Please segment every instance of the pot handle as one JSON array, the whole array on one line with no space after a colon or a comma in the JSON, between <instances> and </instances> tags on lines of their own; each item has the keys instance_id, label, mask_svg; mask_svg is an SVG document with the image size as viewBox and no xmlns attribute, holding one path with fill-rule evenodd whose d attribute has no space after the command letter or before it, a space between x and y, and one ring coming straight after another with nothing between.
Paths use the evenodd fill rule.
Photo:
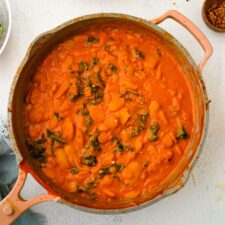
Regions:
<instances>
[{"instance_id":1,"label":"pot handle","mask_svg":"<svg viewBox=\"0 0 225 225\"><path fill-rule=\"evenodd\" d=\"M27 174L22 168L20 168L18 178L15 185L9 195L4 198L0 203L0 220L1 225L8 225L12 223L14 221L27 210L34 205L45 201L51 201L56 199L56 196L55 196L48 194L43 194L35 197L29 200L24 200L20 195L21 190L26 180Z\"/></svg>"},{"instance_id":2,"label":"pot handle","mask_svg":"<svg viewBox=\"0 0 225 225\"><path fill-rule=\"evenodd\" d=\"M207 38L201 31L198 27L187 18L183 15L175 10L170 10L166 12L166 13L159 17L150 21L153 22L151 23L158 24L164 21L165 19L170 18L174 20L180 24L188 30L196 39L202 47L205 53L205 54L201 61L200 62L199 66L199 70L202 71L205 64L212 54L213 50L213 49L208 39Z\"/></svg>"}]
</instances>

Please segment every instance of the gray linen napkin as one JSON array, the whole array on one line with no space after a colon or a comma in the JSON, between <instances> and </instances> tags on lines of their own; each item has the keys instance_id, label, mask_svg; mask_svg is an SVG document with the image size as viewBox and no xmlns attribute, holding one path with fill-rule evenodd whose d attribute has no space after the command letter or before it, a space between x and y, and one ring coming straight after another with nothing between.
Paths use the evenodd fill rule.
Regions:
<instances>
[{"instance_id":1,"label":"gray linen napkin","mask_svg":"<svg viewBox=\"0 0 225 225\"><path fill-rule=\"evenodd\" d=\"M17 165L15 156L10 145L7 129L3 122L0 119L0 201L9 193L13 186L17 178L18 172L18 167ZM41 215L37 213L35 213L30 210L29 210L25 213L14 222L13 225L42 225L46 224L46 222L45 218Z\"/></svg>"}]
</instances>

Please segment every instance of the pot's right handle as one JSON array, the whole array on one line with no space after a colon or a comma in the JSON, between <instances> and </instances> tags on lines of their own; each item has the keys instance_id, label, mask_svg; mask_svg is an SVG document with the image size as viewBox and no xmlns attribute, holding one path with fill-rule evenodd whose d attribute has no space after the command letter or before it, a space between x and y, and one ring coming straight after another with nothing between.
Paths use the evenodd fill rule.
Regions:
<instances>
[{"instance_id":1,"label":"pot's right handle","mask_svg":"<svg viewBox=\"0 0 225 225\"><path fill-rule=\"evenodd\" d=\"M213 49L209 41L206 37L197 26L190 21L190 20L180 13L174 10L170 10L161 16L155 19L151 20L152 23L157 24L161 23L163 21L168 18L169 18L173 19L184 27L189 31L191 32L191 33L196 39L202 47L204 50L205 54L203 58L200 62L199 66L199 70L202 71L205 64L212 54L213 50Z\"/></svg>"}]
</instances>

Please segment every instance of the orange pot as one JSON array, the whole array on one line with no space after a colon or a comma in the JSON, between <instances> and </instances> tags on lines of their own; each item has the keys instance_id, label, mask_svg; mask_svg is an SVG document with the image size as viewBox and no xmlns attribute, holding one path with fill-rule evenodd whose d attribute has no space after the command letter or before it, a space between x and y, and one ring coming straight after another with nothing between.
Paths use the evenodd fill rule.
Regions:
<instances>
[{"instance_id":1,"label":"orange pot","mask_svg":"<svg viewBox=\"0 0 225 225\"><path fill-rule=\"evenodd\" d=\"M208 120L208 100L204 84L201 75L202 69L212 53L212 48L209 42L203 33L189 20L181 14L176 11L168 11L159 18L149 21L127 15L105 13L107 14L97 14L80 17L70 21L52 30L41 35L33 41L26 54L18 70L11 88L9 102L9 112L8 117L10 138L16 155L19 168L19 176L16 184L11 192L0 204L0 220L2 225L10 224L25 211L33 205L45 201L54 201L64 203L75 208L91 212L102 213L119 213L137 209L146 205L151 204L165 196L175 192L181 188L187 179L190 171L194 163L202 148L207 130ZM70 196L54 184L47 178L43 174L40 168L36 168L31 162L30 156L25 144L25 138L24 131L20 129L23 127L22 118L23 99L24 99L26 86L29 82L33 74L34 69L39 65L45 55L48 54L52 47L65 39L72 34L76 34L81 29L97 23L104 23L110 21L116 21L127 24L135 24L151 31L173 48L174 54L178 56L180 63L186 71L193 93L196 107L195 120L196 127L194 133L189 149L175 170L156 188L146 196L142 196L131 201L116 202L112 204L101 202L97 206L86 200L78 199L78 197ZM197 40L204 50L205 54L198 67L182 45L172 36L164 30L156 25L168 18L171 18L186 28ZM20 192L25 182L27 173L30 173L47 191L47 193L33 198L26 201L20 197Z\"/></svg>"}]
</instances>

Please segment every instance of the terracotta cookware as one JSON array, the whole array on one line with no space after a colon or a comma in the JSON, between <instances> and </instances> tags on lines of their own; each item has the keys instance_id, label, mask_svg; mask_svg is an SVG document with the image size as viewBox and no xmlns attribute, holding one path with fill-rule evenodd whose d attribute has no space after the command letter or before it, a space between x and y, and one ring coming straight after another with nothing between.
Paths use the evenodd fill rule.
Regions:
<instances>
[{"instance_id":1,"label":"terracotta cookware","mask_svg":"<svg viewBox=\"0 0 225 225\"><path fill-rule=\"evenodd\" d=\"M201 75L204 66L212 53L212 49L211 45L204 34L188 19L177 11L169 11L158 18L148 21L127 15L110 13L104 13L84 16L74 19L59 26L52 30L41 35L34 40L30 46L17 72L10 91L8 114L8 127L13 148L16 155L19 168L19 174L18 179L13 189L10 193L0 204L0 224L4 225L12 223L15 219L32 206L41 202L48 201L60 202L85 211L99 213L119 213L134 210L150 204L180 189L187 179L196 158L199 154L203 144L207 130L208 120L208 100L204 84ZM183 67L191 86L196 107L195 111L196 119L196 127L192 141L188 153L176 169L168 178L147 196L142 196L135 200L123 202L105 203L99 203L97 207L87 200L78 199L79 197L70 196L45 177L39 168L32 164L32 160L25 144L25 138L22 120L22 111L26 87L30 80L35 70L43 59L50 51L53 47L67 38L71 35L74 35L82 29L94 24L100 24L106 22L117 22L125 24L133 24L144 28L156 34L159 38L173 49L174 53L178 56L180 63ZM172 19L187 29L196 39L202 47L205 53L204 56L198 66L185 49L173 36L158 26L162 22L168 18ZM19 195L26 179L27 173L29 173L46 189L47 193L25 200Z\"/></svg>"}]
</instances>

